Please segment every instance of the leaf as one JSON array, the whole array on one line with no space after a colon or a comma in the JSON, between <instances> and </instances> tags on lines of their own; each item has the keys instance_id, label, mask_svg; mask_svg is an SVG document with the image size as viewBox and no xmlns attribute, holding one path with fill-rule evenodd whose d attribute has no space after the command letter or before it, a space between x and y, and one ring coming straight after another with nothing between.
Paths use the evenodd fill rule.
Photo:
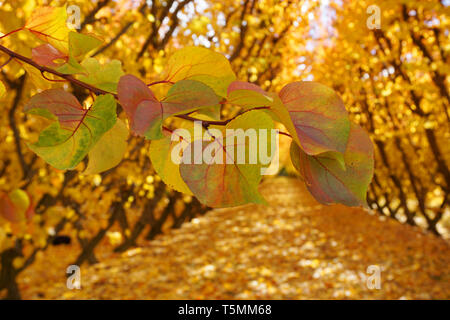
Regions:
<instances>
[{"instance_id":1,"label":"leaf","mask_svg":"<svg viewBox=\"0 0 450 320\"><path fill-rule=\"evenodd\" d=\"M165 98L158 101L149 88L139 79L131 75L126 75L120 78L118 89L118 95L120 103L124 108L130 120L132 130L140 136L144 136L148 139L160 139L164 137L162 133L162 124L165 119L174 115L186 113L203 108L210 107L218 104L218 99L212 89L200 82L191 80L182 80L174 84L170 89Z\"/></svg>"},{"instance_id":2,"label":"leaf","mask_svg":"<svg viewBox=\"0 0 450 320\"><path fill-rule=\"evenodd\" d=\"M209 120L220 120L221 118L221 106L219 105L215 105L217 106L207 107L203 108L192 114L195 118L202 118L202 117Z\"/></svg>"},{"instance_id":3,"label":"leaf","mask_svg":"<svg viewBox=\"0 0 450 320\"><path fill-rule=\"evenodd\" d=\"M169 59L167 65L167 74L165 77L166 80L174 82L187 79L200 81L213 89L218 96L226 97L227 93L227 89L229 85L236 77L228 60L223 55L212 50L200 47L186 47L175 52Z\"/></svg>"},{"instance_id":4,"label":"leaf","mask_svg":"<svg viewBox=\"0 0 450 320\"><path fill-rule=\"evenodd\" d=\"M21 222L26 220L30 220L34 213L33 206L31 199L28 194L24 191L20 189L16 189L7 194L5 193L0 193L0 216L2 216L9 221L15 223Z\"/></svg>"},{"instance_id":5,"label":"leaf","mask_svg":"<svg viewBox=\"0 0 450 320\"><path fill-rule=\"evenodd\" d=\"M72 31L69 34L69 54L78 61L82 60L85 56L87 54L91 51L100 46L104 42L94 35L90 34L84 34Z\"/></svg>"},{"instance_id":6,"label":"leaf","mask_svg":"<svg viewBox=\"0 0 450 320\"><path fill-rule=\"evenodd\" d=\"M62 73L67 74L74 74L85 73L86 71L83 66L79 63L85 56L89 52L99 46L103 42L96 37L92 35L83 34L71 31L69 34L69 50L68 59L67 63L57 68L56 70Z\"/></svg>"},{"instance_id":7,"label":"leaf","mask_svg":"<svg viewBox=\"0 0 450 320\"><path fill-rule=\"evenodd\" d=\"M128 129L126 125L121 119L117 119L115 125L103 135L88 153L89 159L88 165L83 174L94 174L102 172L117 166L121 161L127 149Z\"/></svg>"},{"instance_id":8,"label":"leaf","mask_svg":"<svg viewBox=\"0 0 450 320\"><path fill-rule=\"evenodd\" d=\"M5 95L6 91L6 89L2 81L0 81L0 98L1 98Z\"/></svg>"},{"instance_id":9,"label":"leaf","mask_svg":"<svg viewBox=\"0 0 450 320\"><path fill-rule=\"evenodd\" d=\"M320 202L325 204L340 203L349 206L367 206L366 201L366 195L374 170L373 145L368 135L363 129L353 123L352 125L347 147L344 156L346 167L344 171L336 159L320 156L322 155L312 156L308 155L300 149L294 144L293 148L296 148L300 158L301 173L306 181L307 187L313 196Z\"/></svg>"},{"instance_id":10,"label":"leaf","mask_svg":"<svg viewBox=\"0 0 450 320\"><path fill-rule=\"evenodd\" d=\"M5 193L0 193L0 216L1 216L9 221L14 222L18 221L17 216L16 209L14 205L7 194Z\"/></svg>"},{"instance_id":11,"label":"leaf","mask_svg":"<svg viewBox=\"0 0 450 320\"><path fill-rule=\"evenodd\" d=\"M65 54L68 54L68 43L69 29L66 24L67 20L67 15L66 6L62 7L40 7L34 10L24 27L24 28L28 30L41 40L50 44L59 51Z\"/></svg>"},{"instance_id":12,"label":"leaf","mask_svg":"<svg viewBox=\"0 0 450 320\"><path fill-rule=\"evenodd\" d=\"M293 141L292 140L290 147L290 158L292 163L294 167L300 175L302 174L302 169L300 161L300 154L301 150L299 146ZM304 180L303 176L302 177L301 175L302 180Z\"/></svg>"},{"instance_id":13,"label":"leaf","mask_svg":"<svg viewBox=\"0 0 450 320\"><path fill-rule=\"evenodd\" d=\"M85 73L86 71L83 66L79 63L84 57L89 52L100 45L102 41L91 35L87 35L71 31L68 37L69 49L69 53L63 53L58 50L49 43L44 44L32 49L32 59L36 62L44 66L54 68L58 71L65 74ZM62 62L56 63L55 60L63 60Z\"/></svg>"},{"instance_id":14,"label":"leaf","mask_svg":"<svg viewBox=\"0 0 450 320\"><path fill-rule=\"evenodd\" d=\"M247 82L241 81L233 81L230 85L227 90L227 102L241 107L247 109L258 107L270 106L273 102L273 100L266 92L256 85Z\"/></svg>"},{"instance_id":15,"label":"leaf","mask_svg":"<svg viewBox=\"0 0 450 320\"><path fill-rule=\"evenodd\" d=\"M293 133L292 127L286 118L286 113L280 110L280 105L274 107L278 111L275 111L292 135L297 135L299 144L306 153L310 155L316 155L326 152L331 152L344 153L345 151L350 129L350 122L344 104L337 94L331 89L321 84L313 82L295 82L287 85L280 91L279 95L282 102L289 113L290 118L295 129Z\"/></svg>"},{"instance_id":16,"label":"leaf","mask_svg":"<svg viewBox=\"0 0 450 320\"><path fill-rule=\"evenodd\" d=\"M32 82L36 87L42 90L44 90L52 88L52 82L47 80L46 79L42 77L42 75L39 70L30 65L24 63L20 65L27 73L29 75ZM51 79L52 75L46 74L47 77Z\"/></svg>"},{"instance_id":17,"label":"leaf","mask_svg":"<svg viewBox=\"0 0 450 320\"><path fill-rule=\"evenodd\" d=\"M259 150L261 139L258 129L266 129L270 132L273 127L273 122L266 113L259 111L250 111L238 117L227 124L224 129L252 129L256 130L256 142L250 146L248 139L244 142L234 138L230 132L223 140L219 139L212 129L207 129L216 139L212 142L197 140L191 143L183 155L183 161L180 165L180 175L192 192L203 204L213 207L230 207L250 203L265 203L257 188L262 177L261 169L264 165L259 157L251 147L255 147ZM211 149L215 149L215 158L223 163L215 161L208 161L201 158L206 154L210 153ZM251 165L250 160L251 155L257 156L256 161ZM239 161L238 156L245 156L245 161ZM200 142L199 150L195 145ZM238 145L243 149L239 150Z\"/></svg>"},{"instance_id":18,"label":"leaf","mask_svg":"<svg viewBox=\"0 0 450 320\"><path fill-rule=\"evenodd\" d=\"M33 144L28 144L29 148L51 165L61 170L68 169L72 169L86 156L89 151L102 136L105 133L112 128L116 121L116 103L112 95L104 95L97 98L90 109L83 109L76 98L72 94L68 93L61 89L51 89L43 92L32 97L24 109L29 113L38 115L55 121L42 131L37 142Z\"/></svg>"},{"instance_id":19,"label":"leaf","mask_svg":"<svg viewBox=\"0 0 450 320\"><path fill-rule=\"evenodd\" d=\"M81 64L85 71L85 76L84 74L79 76L79 80L92 85L103 90L114 93L117 92L117 86L120 78L124 73L122 69L122 65L120 61L116 60L112 60L111 62L101 65L97 59L91 58L86 58Z\"/></svg>"},{"instance_id":20,"label":"leaf","mask_svg":"<svg viewBox=\"0 0 450 320\"><path fill-rule=\"evenodd\" d=\"M174 148L178 148L182 152L192 141L191 137L194 137L193 126L191 130L187 130L190 136L180 136L176 130L173 134L173 137L180 137L180 139L172 141L172 135L166 132L167 135L163 138L158 140L152 140L150 147L150 158L154 169L164 182L166 184L175 190L187 194L192 195L192 193L181 177L180 172L179 165L172 161L172 152L174 152ZM197 138L201 139L201 136Z\"/></svg>"},{"instance_id":21,"label":"leaf","mask_svg":"<svg viewBox=\"0 0 450 320\"><path fill-rule=\"evenodd\" d=\"M179 163L172 162L172 153L178 152L181 159L183 151L196 139L202 139L205 131L201 124L195 124L190 121L181 120L177 130L172 133L164 129L165 138L152 141L150 145L150 158L154 169L164 182L166 184L175 190L192 196L192 193L181 177L179 167Z\"/></svg>"},{"instance_id":22,"label":"leaf","mask_svg":"<svg viewBox=\"0 0 450 320\"><path fill-rule=\"evenodd\" d=\"M47 67L54 68L60 66L68 59L67 55L62 53L55 48L51 44L46 43L32 49L32 60L41 65ZM54 60L65 60L59 63Z\"/></svg>"},{"instance_id":23,"label":"leaf","mask_svg":"<svg viewBox=\"0 0 450 320\"><path fill-rule=\"evenodd\" d=\"M143 81L132 75L127 74L121 77L119 81L117 90L118 92L118 98L120 103L124 109L130 122L130 127L134 132L134 120L137 107L141 102L146 101L157 101L156 97Z\"/></svg>"},{"instance_id":24,"label":"leaf","mask_svg":"<svg viewBox=\"0 0 450 320\"><path fill-rule=\"evenodd\" d=\"M185 113L207 107L215 106L219 103L217 96L211 88L200 82L192 80L181 80L173 85L168 92L166 97L160 101L144 101L137 106L135 117L135 133L143 135L148 139L159 139L163 137L162 132L162 124L165 119L171 116Z\"/></svg>"}]
</instances>

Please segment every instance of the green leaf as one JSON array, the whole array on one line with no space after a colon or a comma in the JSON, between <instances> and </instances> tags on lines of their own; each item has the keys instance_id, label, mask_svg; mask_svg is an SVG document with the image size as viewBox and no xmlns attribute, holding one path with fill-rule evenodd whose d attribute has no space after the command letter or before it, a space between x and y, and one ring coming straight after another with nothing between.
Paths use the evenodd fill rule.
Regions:
<instances>
[{"instance_id":1,"label":"green leaf","mask_svg":"<svg viewBox=\"0 0 450 320\"><path fill-rule=\"evenodd\" d=\"M179 81L172 86L168 92L166 97L158 101L155 96L147 86L139 79L131 75L126 75L120 78L118 89L118 93L119 101L126 111L130 121L133 132L148 139L160 139L164 137L162 133L162 124L164 120L171 116L186 113L219 104L218 98L212 89L200 82L192 80L183 80Z\"/></svg>"},{"instance_id":2,"label":"green leaf","mask_svg":"<svg viewBox=\"0 0 450 320\"><path fill-rule=\"evenodd\" d=\"M302 175L302 169L300 160L300 156L301 150L297 143L296 143L293 141L292 140L290 147L290 158L292 163L294 167L300 175L302 179L303 181L304 179Z\"/></svg>"},{"instance_id":3,"label":"green leaf","mask_svg":"<svg viewBox=\"0 0 450 320\"><path fill-rule=\"evenodd\" d=\"M227 102L231 104L239 106L245 109L249 109L257 107L262 107L269 106L273 103L273 99L266 92L256 85L247 82L241 81L233 81L228 88L227 95Z\"/></svg>"},{"instance_id":4,"label":"green leaf","mask_svg":"<svg viewBox=\"0 0 450 320\"><path fill-rule=\"evenodd\" d=\"M116 103L112 95L104 95L97 98L90 109L83 109L76 98L72 94L68 93L61 89L51 89L33 96L25 108L27 112L45 117L52 120L56 120L41 132L38 141L33 144L28 144L29 148L51 165L61 170L68 169L72 169L86 156L89 151L105 133L113 127L116 121Z\"/></svg>"},{"instance_id":5,"label":"green leaf","mask_svg":"<svg viewBox=\"0 0 450 320\"><path fill-rule=\"evenodd\" d=\"M84 34L76 32L71 31L69 34L69 54L73 56L77 61L81 61L85 56L87 54L101 45L104 42L92 34Z\"/></svg>"},{"instance_id":6,"label":"green leaf","mask_svg":"<svg viewBox=\"0 0 450 320\"><path fill-rule=\"evenodd\" d=\"M122 69L122 65L120 61L116 60L112 60L111 62L101 65L97 59L93 58L86 58L81 64L85 71L85 75L79 75L79 80L92 85L100 89L113 93L117 92L117 86L120 78L124 73Z\"/></svg>"},{"instance_id":7,"label":"green leaf","mask_svg":"<svg viewBox=\"0 0 450 320\"><path fill-rule=\"evenodd\" d=\"M269 164L263 164L258 154L261 141L261 135L259 129L267 129L270 142L270 131L273 127L273 122L266 113L259 111L250 111L229 122L225 127L225 135L227 129L240 129L244 131L248 129L254 129L256 139L252 144L244 135L240 135L243 140L236 139L230 131L223 140L219 139L215 128L208 129L208 133L216 138L213 142L197 140L191 143L183 155L183 161L180 165L180 173L182 178L199 201L211 207L228 207L251 203L265 203L257 188L262 177L261 169ZM201 159L204 155L214 153L210 150L215 150L214 162L207 159ZM256 156L254 163L249 162L252 155ZM239 156L243 157L244 161L239 161ZM201 143L197 149L196 144Z\"/></svg>"},{"instance_id":8,"label":"green leaf","mask_svg":"<svg viewBox=\"0 0 450 320\"><path fill-rule=\"evenodd\" d=\"M168 60L165 79L174 82L187 79L199 81L211 87L220 97L226 97L229 84L236 79L235 75L228 60L223 55L212 50L200 47L186 47L175 52Z\"/></svg>"},{"instance_id":9,"label":"green leaf","mask_svg":"<svg viewBox=\"0 0 450 320\"><path fill-rule=\"evenodd\" d=\"M352 124L347 146L344 156L346 167L344 171L336 159L320 155L309 156L293 143L292 148L297 149L294 154L299 154L300 170L312 195L320 202L325 204L340 203L349 206L367 206L366 201L366 195L374 170L373 145L368 135L363 129L356 125Z\"/></svg>"},{"instance_id":10,"label":"green leaf","mask_svg":"<svg viewBox=\"0 0 450 320\"><path fill-rule=\"evenodd\" d=\"M196 118L200 118L206 120L220 120L221 118L221 106L219 105L215 105L217 106L207 107L203 108L192 114L192 116Z\"/></svg>"},{"instance_id":11,"label":"green leaf","mask_svg":"<svg viewBox=\"0 0 450 320\"><path fill-rule=\"evenodd\" d=\"M88 153L89 160L88 165L83 174L96 174L110 169L118 165L121 161L127 149L127 139L129 134L127 126L121 119L117 119L115 125L103 135Z\"/></svg>"},{"instance_id":12,"label":"green leaf","mask_svg":"<svg viewBox=\"0 0 450 320\"><path fill-rule=\"evenodd\" d=\"M103 42L94 36L90 35L83 34L75 32L69 32L69 48L68 61L63 65L57 68L56 70L62 73L66 74L70 74L85 73L86 71L82 65L78 62L83 59L87 53L96 48Z\"/></svg>"},{"instance_id":13,"label":"green leaf","mask_svg":"<svg viewBox=\"0 0 450 320\"><path fill-rule=\"evenodd\" d=\"M84 68L80 65L78 61L70 55L69 55L68 59L66 63L56 68L56 72L57 71L64 74L78 74L83 73L85 72Z\"/></svg>"}]
</instances>

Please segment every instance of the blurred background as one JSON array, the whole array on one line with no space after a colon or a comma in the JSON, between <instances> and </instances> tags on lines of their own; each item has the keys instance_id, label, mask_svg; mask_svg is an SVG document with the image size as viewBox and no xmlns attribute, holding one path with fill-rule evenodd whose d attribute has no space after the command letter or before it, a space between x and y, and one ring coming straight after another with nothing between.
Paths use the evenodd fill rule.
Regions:
<instances>
[{"instance_id":1,"label":"blurred background","mask_svg":"<svg viewBox=\"0 0 450 320\"><path fill-rule=\"evenodd\" d=\"M267 0L98 0L94 1L67 1L81 8L80 32L98 34L105 42L94 54L102 62L119 59L126 73L138 75L147 82L160 80L168 57L177 49L190 45L205 46L226 55L239 79L257 84L266 90L276 92L289 82L302 80L317 81L330 86L340 94L352 119L368 131L375 146L375 175L368 194L369 206L379 215L429 231L439 237L448 238L450 226L450 143L450 101L448 76L450 72L450 1L425 1ZM0 78L8 92L0 101L0 190L6 192L22 187L32 197L36 213L31 219L13 223L0 217L0 295L17 298L21 292L17 280L36 261L54 261L56 265L94 264L112 252L121 253L206 213L208 209L194 198L179 193L165 186L153 170L148 153L149 141L130 136L128 152L120 165L99 175L82 175L86 163L81 163L75 170L63 172L50 167L26 147L26 142L36 139L40 120L23 114L22 108L33 94L50 87L64 86L88 105L91 101L88 92L75 87L47 81L36 71L26 69L14 61L1 68ZM4 33L21 27L36 7L48 5L62 6L66 1L0 0L0 32ZM30 43L39 43L30 33L20 32L1 40L1 44L26 56L31 56ZM282 136L280 175L296 175L288 156L290 140ZM43 279L28 272L20 287L38 286ZM69 245L58 251L48 251L60 244ZM0 53L0 65L9 58ZM228 116L226 107L221 114Z\"/></svg>"}]
</instances>

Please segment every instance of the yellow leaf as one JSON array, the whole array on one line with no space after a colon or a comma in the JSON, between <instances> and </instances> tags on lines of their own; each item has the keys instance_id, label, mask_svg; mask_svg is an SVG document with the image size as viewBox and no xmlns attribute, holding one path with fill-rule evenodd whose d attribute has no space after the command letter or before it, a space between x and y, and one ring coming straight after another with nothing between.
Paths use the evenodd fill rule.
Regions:
<instances>
[{"instance_id":1,"label":"yellow leaf","mask_svg":"<svg viewBox=\"0 0 450 320\"><path fill-rule=\"evenodd\" d=\"M117 121L113 128L104 134L96 144L90 151L88 155L89 157L89 162L84 174L93 174L105 171L119 164L122 159L127 147L128 129L125 123L121 119L117 119Z\"/></svg>"},{"instance_id":2,"label":"yellow leaf","mask_svg":"<svg viewBox=\"0 0 450 320\"><path fill-rule=\"evenodd\" d=\"M25 63L23 63L22 66L28 74L29 75L31 80L36 87L42 90L50 89L52 86L52 82L49 81L43 78L39 70L32 66ZM52 75L51 75L47 73L46 76L48 78L52 78Z\"/></svg>"},{"instance_id":3,"label":"yellow leaf","mask_svg":"<svg viewBox=\"0 0 450 320\"><path fill-rule=\"evenodd\" d=\"M66 6L62 7L45 7L37 8L32 14L25 25L25 29L27 29L41 40L50 44L58 50L64 53L68 53L68 41L69 29L66 24L67 22L67 15Z\"/></svg>"},{"instance_id":4,"label":"yellow leaf","mask_svg":"<svg viewBox=\"0 0 450 320\"><path fill-rule=\"evenodd\" d=\"M166 79L173 82L185 79L200 81L212 88L219 96L225 97L228 86L236 77L232 70L229 62L225 56L212 50L200 47L187 47L177 51L170 57L166 67L167 69L167 74Z\"/></svg>"},{"instance_id":5,"label":"yellow leaf","mask_svg":"<svg viewBox=\"0 0 450 320\"><path fill-rule=\"evenodd\" d=\"M0 98L1 98L5 95L6 91L6 89L3 83L0 81Z\"/></svg>"}]
</instances>

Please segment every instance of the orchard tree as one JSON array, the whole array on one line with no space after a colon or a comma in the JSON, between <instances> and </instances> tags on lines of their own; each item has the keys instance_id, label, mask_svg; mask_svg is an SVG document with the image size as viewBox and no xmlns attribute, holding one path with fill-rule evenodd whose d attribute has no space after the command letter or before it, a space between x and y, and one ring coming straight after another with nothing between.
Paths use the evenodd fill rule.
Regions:
<instances>
[{"instance_id":1,"label":"orchard tree","mask_svg":"<svg viewBox=\"0 0 450 320\"><path fill-rule=\"evenodd\" d=\"M392 218L427 227L433 233L438 234L437 223L443 222L441 230L445 230L444 214L449 209L450 181L450 155L449 140L450 106L448 77L449 72L448 7L441 1L345 1L342 7L336 6L335 37L323 42L314 53L314 64L312 68L315 79L328 85L340 92L349 109L351 117L369 131L374 142L377 167L368 200L372 208ZM368 21L373 13L379 13L379 27L369 28ZM369 5L378 10L367 13Z\"/></svg>"}]
</instances>

